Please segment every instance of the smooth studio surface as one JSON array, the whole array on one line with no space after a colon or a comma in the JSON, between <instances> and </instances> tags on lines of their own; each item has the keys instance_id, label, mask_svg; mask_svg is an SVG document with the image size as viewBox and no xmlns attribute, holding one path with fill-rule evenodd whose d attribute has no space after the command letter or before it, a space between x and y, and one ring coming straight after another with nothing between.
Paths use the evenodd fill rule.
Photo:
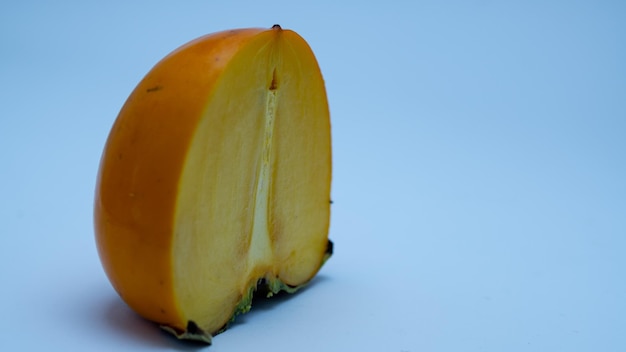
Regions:
<instances>
[{"instance_id":1,"label":"smooth studio surface","mask_svg":"<svg viewBox=\"0 0 626 352\"><path fill-rule=\"evenodd\" d=\"M0 329L0 351L112 351L183 350L238 351L266 347L276 351L626 351L626 279L626 103L626 6L618 1L493 2L489 1L363 2L186 2L78 2L51 3L27 1L0 4L0 222L0 297L4 305ZM210 347L179 342L133 313L119 298L104 275L95 247L92 220L95 178L104 143L116 115L133 88L158 60L179 45L207 33L240 27L270 27L276 23L300 33L313 48L325 79L331 112L333 140L333 199L330 237L335 244L334 254L310 286L296 295L255 302L251 312L241 318Z\"/></svg>"}]
</instances>

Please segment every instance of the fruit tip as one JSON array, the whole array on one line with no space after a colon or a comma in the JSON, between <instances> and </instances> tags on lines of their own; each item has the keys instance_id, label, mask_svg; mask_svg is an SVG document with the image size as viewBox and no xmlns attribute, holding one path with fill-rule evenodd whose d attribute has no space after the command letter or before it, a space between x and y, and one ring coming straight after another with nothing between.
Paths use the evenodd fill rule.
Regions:
<instances>
[{"instance_id":1,"label":"fruit tip","mask_svg":"<svg viewBox=\"0 0 626 352\"><path fill-rule=\"evenodd\" d=\"M277 30L282 30L282 27L278 24L274 24L272 27L272 29Z\"/></svg>"}]
</instances>

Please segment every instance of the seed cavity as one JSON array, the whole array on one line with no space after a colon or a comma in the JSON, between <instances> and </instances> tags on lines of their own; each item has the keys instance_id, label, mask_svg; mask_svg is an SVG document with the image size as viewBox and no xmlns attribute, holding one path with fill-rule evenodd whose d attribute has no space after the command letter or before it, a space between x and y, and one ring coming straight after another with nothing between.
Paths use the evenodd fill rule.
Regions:
<instances>
[{"instance_id":1,"label":"seed cavity","mask_svg":"<svg viewBox=\"0 0 626 352\"><path fill-rule=\"evenodd\" d=\"M278 98L276 74L275 68L272 73L272 81L269 86L269 90L265 93L266 97L265 112L263 117L264 121L264 127L262 133L262 143L260 147L258 165L256 170L257 174L256 187L254 199L254 207L252 211L252 229L249 242L248 262L258 265L270 264L273 257L273 251L270 227L271 224L270 201L272 181L272 165L273 137L275 125L275 120L277 116ZM254 267L250 265L250 270Z\"/></svg>"}]
</instances>

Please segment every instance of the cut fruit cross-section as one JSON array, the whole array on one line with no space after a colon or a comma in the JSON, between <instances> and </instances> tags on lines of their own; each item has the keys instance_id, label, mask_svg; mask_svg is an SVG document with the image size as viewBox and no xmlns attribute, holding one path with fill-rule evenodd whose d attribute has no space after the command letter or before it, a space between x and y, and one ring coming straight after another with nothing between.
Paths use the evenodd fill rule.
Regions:
<instances>
[{"instance_id":1,"label":"cut fruit cross-section","mask_svg":"<svg viewBox=\"0 0 626 352\"><path fill-rule=\"evenodd\" d=\"M310 281L332 253L332 244L328 239L330 211L331 155L330 122L324 82L314 55L305 41L294 32L275 26L270 29L245 29L222 32L199 38L175 50L156 65L137 86L122 109L109 135L101 161L95 197L95 233L101 261L113 286L128 305L141 315L160 324L179 337L210 341L211 336L225 329L234 316L250 309L252 294L260 281L266 284L270 295L281 290L292 292Z\"/></svg>"}]
</instances>

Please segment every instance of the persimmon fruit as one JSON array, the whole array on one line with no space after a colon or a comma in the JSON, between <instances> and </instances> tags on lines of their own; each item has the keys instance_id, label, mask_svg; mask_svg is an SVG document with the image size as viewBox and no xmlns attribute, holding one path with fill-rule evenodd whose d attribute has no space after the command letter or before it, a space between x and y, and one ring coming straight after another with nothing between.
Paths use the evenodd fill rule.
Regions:
<instances>
[{"instance_id":1,"label":"persimmon fruit","mask_svg":"<svg viewBox=\"0 0 626 352\"><path fill-rule=\"evenodd\" d=\"M97 179L94 210L95 236L99 255L108 278L123 300L140 315L157 323L180 338L201 340L210 343L211 337L225 329L235 316L250 310L253 294L261 284L270 296L281 291L293 292L310 281L332 253L332 243L328 238L330 216L331 152L330 118L324 81L314 54L304 39L294 32L276 25L269 29L238 29L203 36L180 47L158 62L140 82L124 104L110 132L103 152Z\"/></svg>"}]
</instances>

